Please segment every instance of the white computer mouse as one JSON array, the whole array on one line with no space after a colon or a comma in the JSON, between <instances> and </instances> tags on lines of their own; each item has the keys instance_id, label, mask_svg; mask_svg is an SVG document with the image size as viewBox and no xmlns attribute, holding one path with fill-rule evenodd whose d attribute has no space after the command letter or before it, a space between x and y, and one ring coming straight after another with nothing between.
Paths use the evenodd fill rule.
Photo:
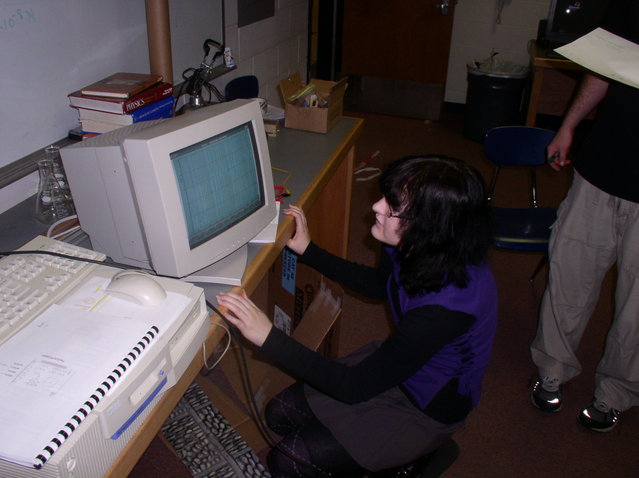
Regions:
<instances>
[{"instance_id":1,"label":"white computer mouse","mask_svg":"<svg viewBox=\"0 0 639 478\"><path fill-rule=\"evenodd\" d=\"M130 271L123 271L115 274L106 289L106 292L122 299L133 301L139 304L149 306L154 306L162 304L166 298L166 292L162 286L152 277L148 274L142 272Z\"/></svg>"}]
</instances>

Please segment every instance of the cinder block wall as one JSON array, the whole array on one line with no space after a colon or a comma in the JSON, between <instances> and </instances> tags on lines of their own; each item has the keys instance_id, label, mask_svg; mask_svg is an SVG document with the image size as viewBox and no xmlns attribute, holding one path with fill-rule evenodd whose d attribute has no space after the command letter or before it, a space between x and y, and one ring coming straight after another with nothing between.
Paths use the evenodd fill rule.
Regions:
<instances>
[{"instance_id":1,"label":"cinder block wall","mask_svg":"<svg viewBox=\"0 0 639 478\"><path fill-rule=\"evenodd\" d=\"M547 17L550 0L452 0L457 2L452 38L445 97L445 102L466 103L466 62L486 58L494 49L500 58L527 65L529 60L527 47L529 40L536 37L539 20ZM249 74L255 74L260 80L260 95L267 98L271 104L282 105L277 85L280 79L297 70L304 76L306 71L308 48L308 14L309 2L305 0L275 0L275 16L240 28L237 21L237 0L225 0L225 28L226 44L232 48L238 69L217 80L216 85L221 89L234 77ZM497 23L498 15L502 20Z\"/></svg>"},{"instance_id":2,"label":"cinder block wall","mask_svg":"<svg viewBox=\"0 0 639 478\"><path fill-rule=\"evenodd\" d=\"M275 16L238 28L237 0L225 0L225 42L231 49L238 68L215 81L216 86L222 91L224 86L233 78L245 75L255 75L259 79L260 89L260 96L265 97L271 104L282 106L278 85L279 80L297 71L305 78L307 67L308 39L308 14L309 2L305 0L275 0Z\"/></svg>"}]
</instances>

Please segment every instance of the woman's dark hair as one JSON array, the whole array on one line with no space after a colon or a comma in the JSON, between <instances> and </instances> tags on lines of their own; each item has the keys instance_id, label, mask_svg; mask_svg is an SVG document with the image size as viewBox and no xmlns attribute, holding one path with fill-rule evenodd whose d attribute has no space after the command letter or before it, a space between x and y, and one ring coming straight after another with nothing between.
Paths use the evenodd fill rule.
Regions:
<instances>
[{"instance_id":1,"label":"woman's dark hair","mask_svg":"<svg viewBox=\"0 0 639 478\"><path fill-rule=\"evenodd\" d=\"M397 249L400 271L399 282L409 293L434 292L451 283L463 288L468 284L467 266L480 264L484 259L491 241L490 212L486 198L485 183L480 173L473 167L461 160L439 155L411 156L392 162L384 171L380 179L381 191L393 213L399 216L400 240Z\"/></svg>"}]
</instances>

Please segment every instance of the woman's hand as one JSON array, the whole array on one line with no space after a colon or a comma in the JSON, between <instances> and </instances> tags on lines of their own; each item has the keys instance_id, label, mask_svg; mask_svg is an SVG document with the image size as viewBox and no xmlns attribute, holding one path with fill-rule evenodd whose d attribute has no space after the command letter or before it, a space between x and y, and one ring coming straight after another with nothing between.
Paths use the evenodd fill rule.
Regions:
<instances>
[{"instance_id":1,"label":"woman's hand","mask_svg":"<svg viewBox=\"0 0 639 478\"><path fill-rule=\"evenodd\" d=\"M273 326L269 319L248 297L244 290L241 295L229 292L223 292L217 295L218 304L227 308L231 312L225 316L231 323L237 327L244 337L257 346L262 346L270 332Z\"/></svg>"},{"instance_id":2,"label":"woman's hand","mask_svg":"<svg viewBox=\"0 0 639 478\"><path fill-rule=\"evenodd\" d=\"M286 245L298 255L302 255L305 251L311 241L310 233L308 227L307 220L303 210L300 207L291 205L283 211L283 214L294 217L296 229L294 234Z\"/></svg>"}]
</instances>

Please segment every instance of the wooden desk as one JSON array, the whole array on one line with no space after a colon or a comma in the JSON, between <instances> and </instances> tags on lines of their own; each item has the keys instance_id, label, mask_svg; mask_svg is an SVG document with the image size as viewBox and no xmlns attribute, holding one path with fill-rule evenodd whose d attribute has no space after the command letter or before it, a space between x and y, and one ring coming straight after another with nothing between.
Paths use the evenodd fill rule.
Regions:
<instances>
[{"instance_id":1,"label":"wooden desk","mask_svg":"<svg viewBox=\"0 0 639 478\"><path fill-rule=\"evenodd\" d=\"M539 47L535 40L531 40L529 44L530 58L530 67L532 79L530 87L527 115L525 125L534 126L536 122L537 114L542 113L563 116L569 104L576 86L584 70L581 66L569 60L561 58L548 57L548 50Z\"/></svg>"},{"instance_id":2,"label":"wooden desk","mask_svg":"<svg viewBox=\"0 0 639 478\"><path fill-rule=\"evenodd\" d=\"M307 212L312 237L320 246L345 258L347 252L355 146L363 124L362 119L344 118L325 135L285 129L275 138L269 138L269 147L273 166L291 171L293 175L288 185L292 191L291 202L300 206ZM202 353L198 352L195 358L176 385L167 391L124 449L117 461L113 464L105 476L120 478L128 475L203 366ZM281 217L275 243L266 245L250 260L243 281L243 287L250 295L264 277L281 252L294 230L294 221L289 217ZM223 336L219 328L213 326L206 340L206 351L212 351Z\"/></svg>"}]
</instances>

